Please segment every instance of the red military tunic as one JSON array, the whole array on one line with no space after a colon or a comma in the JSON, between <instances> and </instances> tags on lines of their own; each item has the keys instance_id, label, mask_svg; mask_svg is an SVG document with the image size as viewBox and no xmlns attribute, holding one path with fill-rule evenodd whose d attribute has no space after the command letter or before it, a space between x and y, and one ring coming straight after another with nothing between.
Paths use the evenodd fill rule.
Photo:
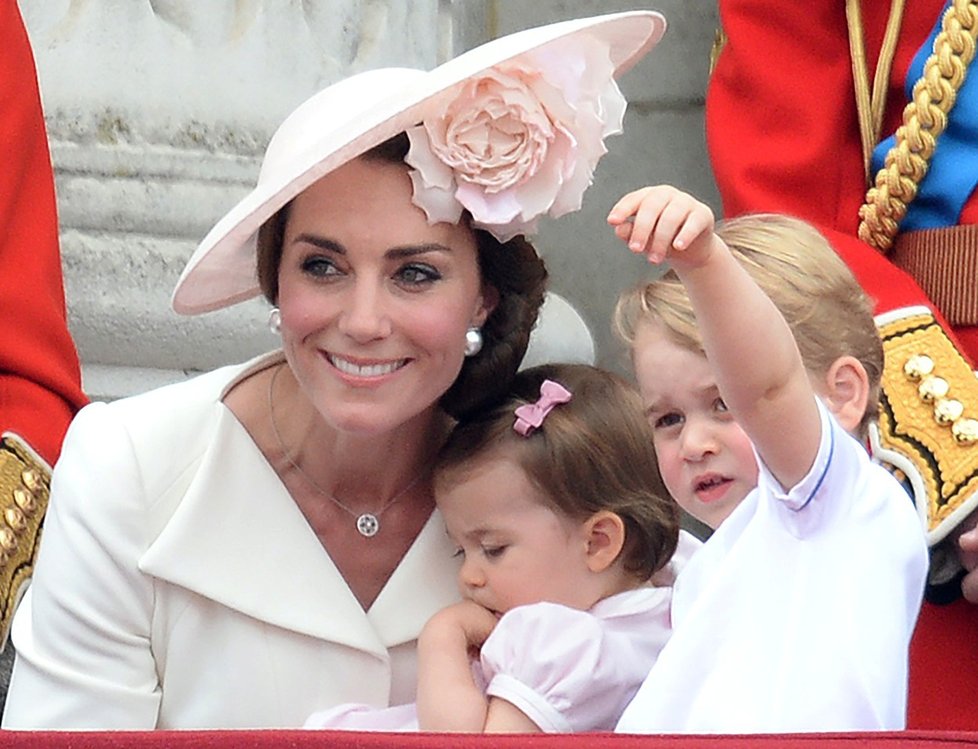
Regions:
<instances>
[{"instance_id":1,"label":"red military tunic","mask_svg":"<svg viewBox=\"0 0 978 749\"><path fill-rule=\"evenodd\" d=\"M53 176L31 49L15 0L0 1L0 218L0 432L15 432L50 464L56 460L68 422L85 400L81 391L78 358L67 328Z\"/></svg>"},{"instance_id":2,"label":"red military tunic","mask_svg":"<svg viewBox=\"0 0 978 749\"><path fill-rule=\"evenodd\" d=\"M0 648L4 646L14 606L31 573L47 499L50 466L57 459L68 422L84 403L77 354L67 329L53 175L31 47L15 0L0 0Z\"/></svg>"},{"instance_id":3,"label":"red military tunic","mask_svg":"<svg viewBox=\"0 0 978 749\"><path fill-rule=\"evenodd\" d=\"M811 221L825 233L877 305L877 313L914 305L933 306L916 281L880 252L856 238L866 186L844 2L840 0L808 0L799 3L780 0L719 0L721 22L727 41L717 61L707 93L707 141L726 216L761 210L788 213ZM973 705L978 689L978 607L960 601L948 607L924 604L911 651L909 728L978 729L978 712ZM905 81L912 60L942 15L945 0L914 0L906 4L889 82L882 132L884 138L897 130L906 104ZM864 0L861 4L868 69L874 71L891 5L887 0ZM953 329L960 348L974 363L978 361L978 326L959 326ZM972 193L957 218L960 224L978 224L978 198ZM971 76L978 76L978 66L972 66Z\"/></svg>"}]
</instances>

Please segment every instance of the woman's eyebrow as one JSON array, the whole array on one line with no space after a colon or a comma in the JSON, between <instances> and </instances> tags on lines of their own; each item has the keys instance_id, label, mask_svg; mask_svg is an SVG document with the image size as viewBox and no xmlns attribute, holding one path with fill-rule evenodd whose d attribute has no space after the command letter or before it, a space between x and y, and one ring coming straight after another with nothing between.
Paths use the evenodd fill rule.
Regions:
<instances>
[{"instance_id":1,"label":"woman's eyebrow","mask_svg":"<svg viewBox=\"0 0 978 749\"><path fill-rule=\"evenodd\" d=\"M295 237L292 243L305 243L313 245L322 249L329 250L339 254L347 254L344 246L337 242L328 238L314 234L302 233Z\"/></svg>"},{"instance_id":2,"label":"woman's eyebrow","mask_svg":"<svg viewBox=\"0 0 978 749\"><path fill-rule=\"evenodd\" d=\"M393 258L401 258L414 256L433 252L452 253L453 251L451 247L438 243L424 243L416 245L409 245L394 247L387 251L386 256Z\"/></svg>"},{"instance_id":3,"label":"woman's eyebrow","mask_svg":"<svg viewBox=\"0 0 978 749\"><path fill-rule=\"evenodd\" d=\"M438 243L421 243L423 244L398 246L390 249L385 254L388 258L399 259L434 252L453 253L452 247ZM295 236L294 243L306 243L342 255L347 254L346 249L341 243L323 236L307 233L303 233Z\"/></svg>"}]
</instances>

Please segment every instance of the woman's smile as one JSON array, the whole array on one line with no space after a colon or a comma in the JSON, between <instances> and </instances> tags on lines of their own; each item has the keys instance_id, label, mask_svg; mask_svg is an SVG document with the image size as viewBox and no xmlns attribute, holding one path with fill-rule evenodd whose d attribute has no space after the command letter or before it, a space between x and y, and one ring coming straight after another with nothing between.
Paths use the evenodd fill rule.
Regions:
<instances>
[{"instance_id":1,"label":"woman's smile","mask_svg":"<svg viewBox=\"0 0 978 749\"><path fill-rule=\"evenodd\" d=\"M380 378L398 371L408 363L410 359L404 358L389 360L358 360L348 357L343 357L337 354L327 353L326 358L333 366L343 374L358 378L369 379Z\"/></svg>"}]
</instances>

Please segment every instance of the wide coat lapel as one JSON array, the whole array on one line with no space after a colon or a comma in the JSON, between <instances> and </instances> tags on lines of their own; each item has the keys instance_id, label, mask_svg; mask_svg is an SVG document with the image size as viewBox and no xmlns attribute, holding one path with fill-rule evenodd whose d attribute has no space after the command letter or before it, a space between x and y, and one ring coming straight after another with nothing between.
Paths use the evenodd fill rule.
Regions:
<instances>
[{"instance_id":1,"label":"wide coat lapel","mask_svg":"<svg viewBox=\"0 0 978 749\"><path fill-rule=\"evenodd\" d=\"M222 404L216 404L220 411L216 429L185 489L177 484L170 491L183 493L171 517L139 562L141 571L208 598L248 616L296 632L365 651L386 659L388 647L415 639L427 618L437 609L456 600L456 565L438 513L434 513L370 610L365 613L279 479L242 426Z\"/></svg>"}]
</instances>

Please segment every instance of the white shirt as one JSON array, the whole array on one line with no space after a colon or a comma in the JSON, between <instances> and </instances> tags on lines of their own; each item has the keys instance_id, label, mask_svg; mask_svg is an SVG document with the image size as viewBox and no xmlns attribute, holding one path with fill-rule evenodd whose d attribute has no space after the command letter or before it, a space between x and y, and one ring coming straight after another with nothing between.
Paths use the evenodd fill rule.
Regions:
<instances>
[{"instance_id":1,"label":"white shirt","mask_svg":"<svg viewBox=\"0 0 978 749\"><path fill-rule=\"evenodd\" d=\"M673 635L615 730L627 733L740 733L881 730L902 729L905 724L908 647L921 601L928 561L924 536L909 495L819 404L823 432L817 458L807 476L786 492L762 465L758 484L683 569L675 586L673 602Z\"/></svg>"}]
</instances>

